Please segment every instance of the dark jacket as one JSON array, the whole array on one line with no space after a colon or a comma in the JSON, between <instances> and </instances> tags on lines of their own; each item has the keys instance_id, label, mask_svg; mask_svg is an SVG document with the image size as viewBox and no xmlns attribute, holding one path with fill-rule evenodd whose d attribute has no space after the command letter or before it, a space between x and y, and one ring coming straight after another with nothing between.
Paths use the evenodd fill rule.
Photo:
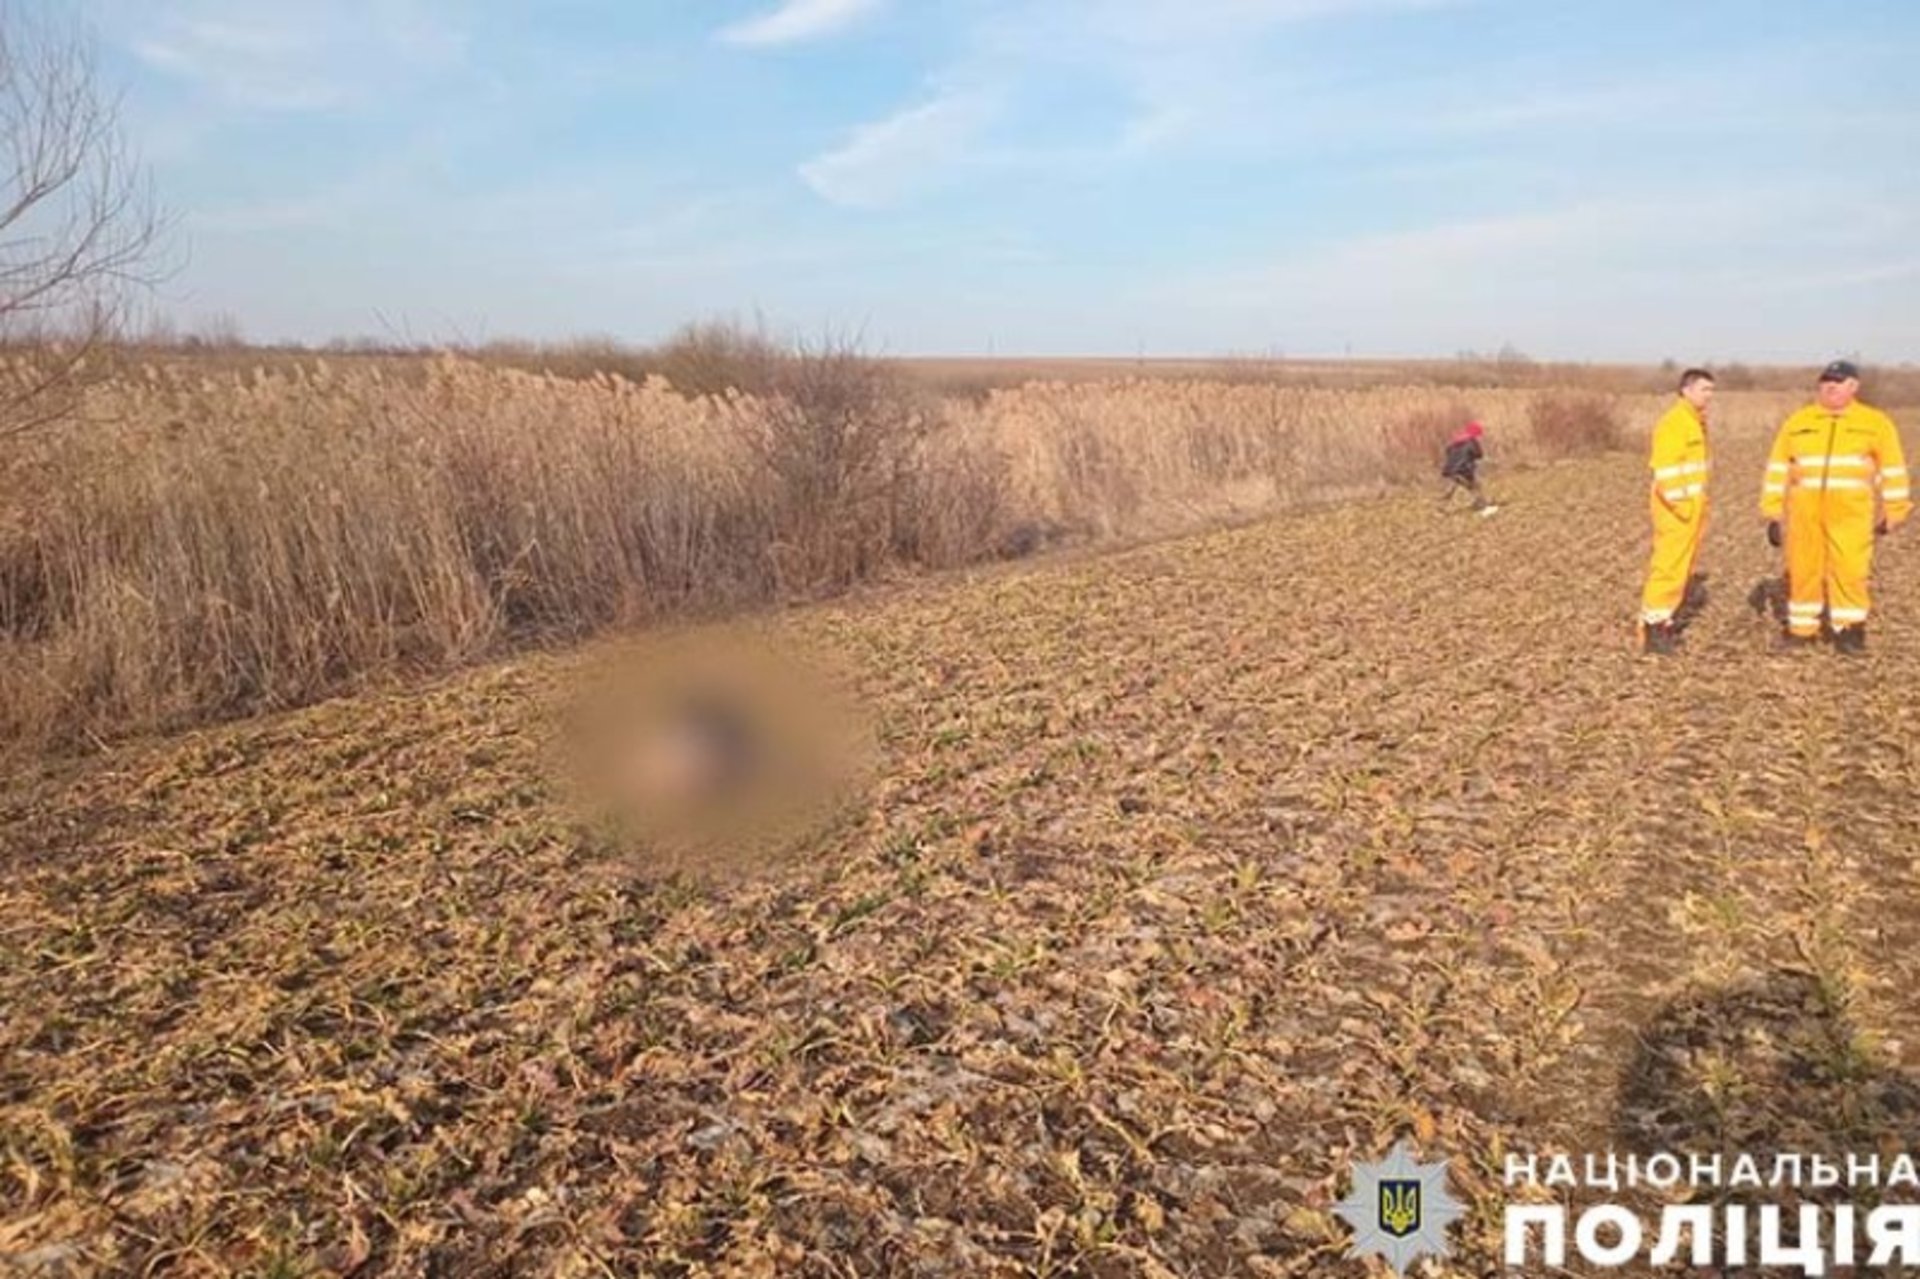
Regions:
<instances>
[{"instance_id":1,"label":"dark jacket","mask_svg":"<svg viewBox=\"0 0 1920 1279\"><path fill-rule=\"evenodd\" d=\"M1454 440L1447 448L1441 474L1445 478L1473 479L1478 462L1485 456L1479 438L1463 438Z\"/></svg>"}]
</instances>

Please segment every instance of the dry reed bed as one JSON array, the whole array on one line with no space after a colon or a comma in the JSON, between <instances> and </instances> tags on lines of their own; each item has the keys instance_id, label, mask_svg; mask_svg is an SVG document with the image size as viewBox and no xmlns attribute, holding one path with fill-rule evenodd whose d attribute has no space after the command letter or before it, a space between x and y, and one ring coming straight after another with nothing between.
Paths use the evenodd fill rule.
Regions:
<instances>
[{"instance_id":1,"label":"dry reed bed","mask_svg":"<svg viewBox=\"0 0 1920 1279\"><path fill-rule=\"evenodd\" d=\"M97 389L90 410L100 424L31 439L6 460L0 491L0 739L26 751L62 747L303 702L394 671L445 669L513 645L615 625L817 596L888 574L1020 554L1063 538L1128 538L1364 491L1429 473L1434 441L1395 428L1412 417L1480 413L1501 456L1524 463L1544 456L1528 425L1537 395L1523 391L1339 390L1163 380L1026 386L971 401L934 401L894 381L874 362L830 354L793 361L777 395L681 397L662 381L565 380L444 357L421 369L315 363L244 371L150 364ZM1657 396L1611 401L1630 423L1651 419Z\"/></svg>"}]
</instances>

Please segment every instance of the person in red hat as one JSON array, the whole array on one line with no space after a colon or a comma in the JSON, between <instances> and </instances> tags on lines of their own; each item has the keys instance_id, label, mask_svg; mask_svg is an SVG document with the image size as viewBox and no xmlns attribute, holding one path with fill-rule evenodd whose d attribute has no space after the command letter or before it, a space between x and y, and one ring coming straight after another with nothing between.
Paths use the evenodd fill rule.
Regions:
<instances>
[{"instance_id":1,"label":"person in red hat","mask_svg":"<svg viewBox=\"0 0 1920 1279\"><path fill-rule=\"evenodd\" d=\"M1441 474L1447 486L1440 500L1442 505L1449 504L1456 490L1464 490L1472 496L1472 509L1484 516L1491 515L1498 509L1486 496L1477 478L1477 467L1486 456L1483 442L1485 428L1479 420L1469 422L1451 438L1446 449Z\"/></svg>"}]
</instances>

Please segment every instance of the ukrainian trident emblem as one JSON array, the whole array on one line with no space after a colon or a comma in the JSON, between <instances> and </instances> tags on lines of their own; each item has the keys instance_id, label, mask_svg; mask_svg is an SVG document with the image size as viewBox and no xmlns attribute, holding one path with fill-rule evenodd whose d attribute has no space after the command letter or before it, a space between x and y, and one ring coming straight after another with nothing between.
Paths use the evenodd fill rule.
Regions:
<instances>
[{"instance_id":1,"label":"ukrainian trident emblem","mask_svg":"<svg viewBox=\"0 0 1920 1279\"><path fill-rule=\"evenodd\" d=\"M1464 1213L1464 1207L1448 1192L1446 1162L1417 1163L1404 1141L1396 1144L1385 1160L1375 1164L1355 1163L1351 1193L1335 1207L1335 1212L1353 1228L1352 1254L1381 1256L1400 1275L1422 1255L1444 1256L1448 1251L1446 1228Z\"/></svg>"},{"instance_id":2,"label":"ukrainian trident emblem","mask_svg":"<svg viewBox=\"0 0 1920 1279\"><path fill-rule=\"evenodd\" d=\"M1421 1183L1418 1179L1384 1178L1380 1181L1378 1221L1379 1228L1392 1237L1405 1239L1420 1229L1421 1221Z\"/></svg>"}]
</instances>

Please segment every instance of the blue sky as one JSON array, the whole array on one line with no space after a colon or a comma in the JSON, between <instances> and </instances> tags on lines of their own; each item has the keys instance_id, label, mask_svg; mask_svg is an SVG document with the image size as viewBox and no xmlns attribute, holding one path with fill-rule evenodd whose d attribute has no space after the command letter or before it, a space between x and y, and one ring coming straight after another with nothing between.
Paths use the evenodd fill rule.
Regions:
<instances>
[{"instance_id":1,"label":"blue sky","mask_svg":"<svg viewBox=\"0 0 1920 1279\"><path fill-rule=\"evenodd\" d=\"M854 334L887 353L1439 355L1511 344L1538 357L1819 360L1838 350L1887 361L1920 357L1920 7L1905 3L1541 3L1530 0L545 0L73 0L88 15L161 199L176 213L187 259L159 303L188 326L228 313L255 339L391 332L431 340L602 333L648 341L693 318L758 316L780 332Z\"/></svg>"}]
</instances>

